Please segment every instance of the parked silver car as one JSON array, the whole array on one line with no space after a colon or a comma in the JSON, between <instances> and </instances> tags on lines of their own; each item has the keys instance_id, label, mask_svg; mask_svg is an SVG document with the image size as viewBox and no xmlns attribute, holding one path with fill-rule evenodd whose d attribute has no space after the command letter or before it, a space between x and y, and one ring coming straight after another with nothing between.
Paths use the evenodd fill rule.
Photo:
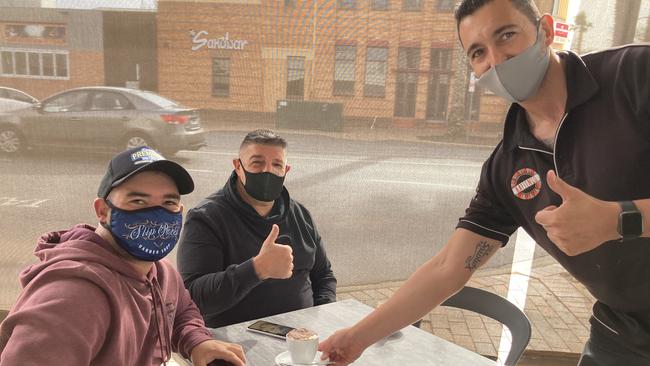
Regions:
<instances>
[{"instance_id":1,"label":"parked silver car","mask_svg":"<svg viewBox=\"0 0 650 366\"><path fill-rule=\"evenodd\" d=\"M0 115L0 152L15 153L30 147L49 146L110 150L114 151L136 146L147 145L159 150L168 156L180 150L196 150L205 145L205 133L201 126L198 110L184 106L152 92L116 87L85 87L68 90L49 97L36 105Z\"/></svg>"},{"instance_id":2,"label":"parked silver car","mask_svg":"<svg viewBox=\"0 0 650 366\"><path fill-rule=\"evenodd\" d=\"M34 104L38 103L38 100L28 94L16 89L5 87L0 86L0 113L5 113L12 112L16 110L25 108L29 107Z\"/></svg>"},{"instance_id":3,"label":"parked silver car","mask_svg":"<svg viewBox=\"0 0 650 366\"><path fill-rule=\"evenodd\" d=\"M0 113L5 113L12 112L16 110L27 108L33 105L30 103L19 101L13 99L3 98L0 97Z\"/></svg>"},{"instance_id":4,"label":"parked silver car","mask_svg":"<svg viewBox=\"0 0 650 366\"><path fill-rule=\"evenodd\" d=\"M0 98L9 99L22 102L31 104L35 104L39 102L36 98L20 90L8 87L0 86Z\"/></svg>"}]
</instances>

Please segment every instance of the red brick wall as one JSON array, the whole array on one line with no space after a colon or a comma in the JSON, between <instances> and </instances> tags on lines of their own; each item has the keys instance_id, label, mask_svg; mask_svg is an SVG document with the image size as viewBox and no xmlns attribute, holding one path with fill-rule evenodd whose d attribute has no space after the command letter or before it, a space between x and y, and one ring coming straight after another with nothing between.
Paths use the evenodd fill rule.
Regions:
<instances>
[{"instance_id":1,"label":"red brick wall","mask_svg":"<svg viewBox=\"0 0 650 366\"><path fill-rule=\"evenodd\" d=\"M103 53L94 52L71 51L69 55L69 80L63 80L42 79L13 77L0 77L0 85L11 87L21 90L39 99L42 99L48 96L61 91L72 88L86 86L104 85L104 68Z\"/></svg>"},{"instance_id":2,"label":"red brick wall","mask_svg":"<svg viewBox=\"0 0 650 366\"><path fill-rule=\"evenodd\" d=\"M286 7L284 0L275 0L249 5L220 3L160 1L158 7L159 93L194 107L234 111L275 112L276 101L286 97L287 64L286 56L305 56L305 99L344 103L344 114L348 117L370 117L389 118L393 116L398 48L402 45L420 45L420 60L415 118L425 119L430 49L432 45L455 46L456 29L452 13L437 13L433 1L425 1L422 10L417 12L402 11L402 1L390 1L391 9L384 11L370 10L370 1L358 1L358 9L350 10L336 8L336 1L319 1L315 38L313 30L314 16L310 1L297 0L296 8ZM386 43L389 51L386 81L386 93L384 97L365 97L363 93L367 44ZM353 96L333 96L334 56L336 43L347 40L357 45L355 72L355 91ZM230 39L241 39L249 41L244 50L213 50L205 48L192 52L190 30L204 30L208 32L207 38L220 38L228 31ZM230 97L211 96L212 70L212 57L230 57ZM501 121L506 104L493 98L487 98L481 105L480 119L492 122Z\"/></svg>"}]
</instances>

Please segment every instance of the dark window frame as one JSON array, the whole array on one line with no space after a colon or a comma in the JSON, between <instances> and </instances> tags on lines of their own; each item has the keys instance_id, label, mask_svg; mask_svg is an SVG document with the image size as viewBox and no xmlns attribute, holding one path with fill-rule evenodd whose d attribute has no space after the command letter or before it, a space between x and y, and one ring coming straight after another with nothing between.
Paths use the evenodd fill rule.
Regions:
<instances>
[{"instance_id":1,"label":"dark window frame","mask_svg":"<svg viewBox=\"0 0 650 366\"><path fill-rule=\"evenodd\" d=\"M337 45L335 49L334 72L332 88L332 95L337 96L355 96L356 73L357 45ZM343 65L351 65L352 71L352 80L337 79L337 68ZM339 49L343 50L353 50L353 57L350 57L343 52L339 52Z\"/></svg>"},{"instance_id":2,"label":"dark window frame","mask_svg":"<svg viewBox=\"0 0 650 366\"><path fill-rule=\"evenodd\" d=\"M337 8L343 10L356 10L358 7L358 1L356 0L337 0Z\"/></svg>"},{"instance_id":3,"label":"dark window frame","mask_svg":"<svg viewBox=\"0 0 650 366\"><path fill-rule=\"evenodd\" d=\"M364 97L379 98L385 98L386 94L386 89L388 61L389 50L388 47L367 47L366 52L366 59L364 77ZM381 86L381 92L376 92L372 90L379 90L380 88L377 87L378 84L370 84L366 81L368 81L369 64L378 64L382 63L384 72L383 77L383 84ZM369 57L371 49L380 49L386 51L383 59L378 58L374 59Z\"/></svg>"},{"instance_id":4,"label":"dark window frame","mask_svg":"<svg viewBox=\"0 0 650 366\"><path fill-rule=\"evenodd\" d=\"M453 0L436 0L436 10L439 12L453 12L455 8L455 1Z\"/></svg>"},{"instance_id":5,"label":"dark window frame","mask_svg":"<svg viewBox=\"0 0 650 366\"><path fill-rule=\"evenodd\" d=\"M302 56L287 56L287 82L286 95L287 99L296 100L304 100L305 90L305 69L306 57ZM297 75L302 77L301 78L289 80L289 76L293 74ZM295 67L298 60L302 67ZM294 91L292 86L297 86L302 85ZM301 84L297 81L302 81ZM290 84L291 82L295 82L291 85Z\"/></svg>"},{"instance_id":6,"label":"dark window frame","mask_svg":"<svg viewBox=\"0 0 650 366\"><path fill-rule=\"evenodd\" d=\"M415 12L422 11L423 9L424 0L402 0L402 10L405 11Z\"/></svg>"},{"instance_id":7,"label":"dark window frame","mask_svg":"<svg viewBox=\"0 0 650 366\"><path fill-rule=\"evenodd\" d=\"M421 49L418 47L403 46L398 48L397 67L395 75L395 98L394 117L406 117L411 118L415 116L417 105L416 103L418 94L419 74L419 69L421 61Z\"/></svg>"},{"instance_id":8,"label":"dark window frame","mask_svg":"<svg viewBox=\"0 0 650 366\"><path fill-rule=\"evenodd\" d=\"M431 48L429 58L429 73L427 82L426 119L430 120L443 122L447 120L447 115L449 107L449 100L451 89L453 49L449 48ZM446 79L446 83L441 81Z\"/></svg>"},{"instance_id":9,"label":"dark window frame","mask_svg":"<svg viewBox=\"0 0 650 366\"><path fill-rule=\"evenodd\" d=\"M390 9L390 0L371 0L371 10L376 11L386 11ZM378 3L382 3L379 6Z\"/></svg>"}]
</instances>

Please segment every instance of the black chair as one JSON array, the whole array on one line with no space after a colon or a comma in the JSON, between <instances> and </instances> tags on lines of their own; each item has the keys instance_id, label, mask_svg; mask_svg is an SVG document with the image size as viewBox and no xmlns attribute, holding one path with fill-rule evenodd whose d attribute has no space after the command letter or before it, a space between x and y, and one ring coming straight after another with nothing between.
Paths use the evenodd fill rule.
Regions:
<instances>
[{"instance_id":1,"label":"black chair","mask_svg":"<svg viewBox=\"0 0 650 366\"><path fill-rule=\"evenodd\" d=\"M466 286L440 305L469 310L493 319L503 324L510 330L512 337L512 342L510 350L503 366L513 366L517 364L530 340L531 336L531 325L529 320L522 310L521 310L505 298L490 292L480 289Z\"/></svg>"}]
</instances>

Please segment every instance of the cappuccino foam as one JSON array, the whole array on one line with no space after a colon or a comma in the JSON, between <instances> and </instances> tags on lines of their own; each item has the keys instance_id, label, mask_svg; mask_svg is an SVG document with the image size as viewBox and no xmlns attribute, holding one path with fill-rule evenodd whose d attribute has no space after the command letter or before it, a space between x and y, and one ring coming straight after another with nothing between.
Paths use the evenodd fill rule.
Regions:
<instances>
[{"instance_id":1,"label":"cappuccino foam","mask_svg":"<svg viewBox=\"0 0 650 366\"><path fill-rule=\"evenodd\" d=\"M290 338L294 340L310 340L318 338L318 335L314 332L308 329L304 328L298 328L291 331L287 334L287 338Z\"/></svg>"}]
</instances>

